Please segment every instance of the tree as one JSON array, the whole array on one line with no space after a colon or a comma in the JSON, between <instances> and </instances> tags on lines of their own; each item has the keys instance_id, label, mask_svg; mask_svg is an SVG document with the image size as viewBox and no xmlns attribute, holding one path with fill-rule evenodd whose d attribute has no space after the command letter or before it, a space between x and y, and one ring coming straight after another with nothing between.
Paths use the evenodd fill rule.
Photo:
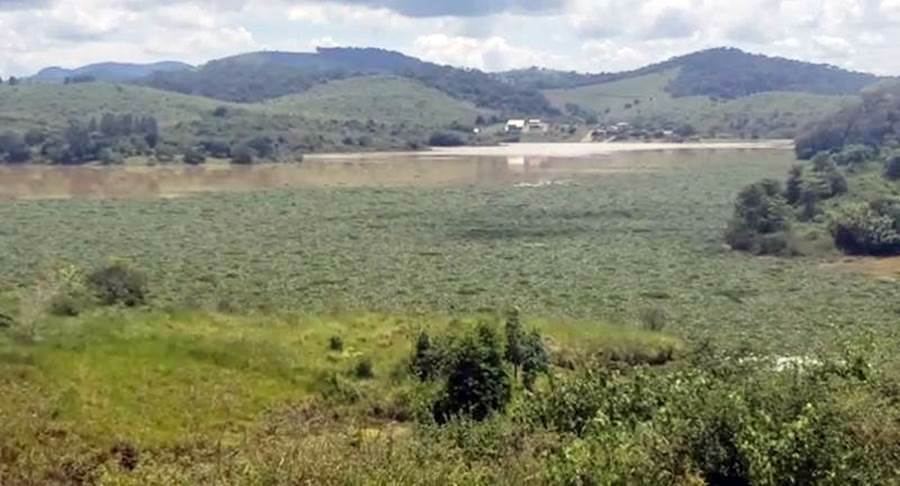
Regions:
<instances>
[{"instance_id":1,"label":"tree","mask_svg":"<svg viewBox=\"0 0 900 486\"><path fill-rule=\"evenodd\" d=\"M776 181L767 179L744 188L738 195L732 219L729 223L725 236L727 243L735 250L746 251L758 254L779 254L789 249L786 234L789 230L787 217L789 208L783 196L780 184Z\"/></svg>"},{"instance_id":2,"label":"tree","mask_svg":"<svg viewBox=\"0 0 900 486\"><path fill-rule=\"evenodd\" d=\"M466 143L460 134L453 132L438 132L431 135L429 139L429 145L437 147L443 147L460 146Z\"/></svg>"},{"instance_id":3,"label":"tree","mask_svg":"<svg viewBox=\"0 0 900 486\"><path fill-rule=\"evenodd\" d=\"M410 365L412 373L421 381L427 381L436 378L440 371L440 357L438 351L433 345L430 336L424 331L419 334L416 343L414 353Z\"/></svg>"},{"instance_id":4,"label":"tree","mask_svg":"<svg viewBox=\"0 0 900 486\"><path fill-rule=\"evenodd\" d=\"M527 390L533 391L535 382L540 373L545 373L549 371L550 362L549 355L544 345L542 337L537 330L531 330L533 331L524 337L522 345L523 351L522 375L523 384Z\"/></svg>"},{"instance_id":5,"label":"tree","mask_svg":"<svg viewBox=\"0 0 900 486\"><path fill-rule=\"evenodd\" d=\"M248 145L244 144L239 144L231 151L232 155L232 164L249 165L254 162L254 152Z\"/></svg>"},{"instance_id":6,"label":"tree","mask_svg":"<svg viewBox=\"0 0 900 486\"><path fill-rule=\"evenodd\" d=\"M7 152L7 162L16 164L28 162L31 158L31 151L25 143L17 143L9 148Z\"/></svg>"},{"instance_id":7,"label":"tree","mask_svg":"<svg viewBox=\"0 0 900 486\"><path fill-rule=\"evenodd\" d=\"M433 416L438 423L444 423L457 416L466 416L479 421L486 419L493 413L503 411L511 398L511 384L503 362L503 354L500 342L494 330L486 324L481 324L477 330L464 338L457 348L449 366L443 397L433 405Z\"/></svg>"},{"instance_id":8,"label":"tree","mask_svg":"<svg viewBox=\"0 0 900 486\"><path fill-rule=\"evenodd\" d=\"M19 79L14 76L10 76L8 80L8 85L11 86L15 86L19 84Z\"/></svg>"},{"instance_id":9,"label":"tree","mask_svg":"<svg viewBox=\"0 0 900 486\"><path fill-rule=\"evenodd\" d=\"M507 341L506 345L505 358L513 367L515 377L518 377L519 370L523 364L525 358L524 337L519 312L517 309L513 309L507 317L505 328L506 339Z\"/></svg>"},{"instance_id":10,"label":"tree","mask_svg":"<svg viewBox=\"0 0 900 486\"><path fill-rule=\"evenodd\" d=\"M900 180L900 152L895 152L887 158L884 171L884 177L892 181Z\"/></svg>"},{"instance_id":11,"label":"tree","mask_svg":"<svg viewBox=\"0 0 900 486\"><path fill-rule=\"evenodd\" d=\"M31 129L26 132L24 139L25 142L28 146L33 147L37 146L43 143L46 139L46 135L43 131L36 129Z\"/></svg>"},{"instance_id":12,"label":"tree","mask_svg":"<svg viewBox=\"0 0 900 486\"><path fill-rule=\"evenodd\" d=\"M185 164L192 165L200 165L206 162L206 156L200 151L192 147L189 147L184 150L183 155L183 160Z\"/></svg>"}]
</instances>

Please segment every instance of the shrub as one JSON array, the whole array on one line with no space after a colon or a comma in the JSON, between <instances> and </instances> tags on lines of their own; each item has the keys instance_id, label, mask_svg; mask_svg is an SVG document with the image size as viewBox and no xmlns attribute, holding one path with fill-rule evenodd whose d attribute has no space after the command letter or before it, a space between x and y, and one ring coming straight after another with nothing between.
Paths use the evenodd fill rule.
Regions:
<instances>
[{"instance_id":1,"label":"shrub","mask_svg":"<svg viewBox=\"0 0 900 486\"><path fill-rule=\"evenodd\" d=\"M513 367L515 376L518 376L518 372L524 361L524 356L525 352L524 345L524 337L518 310L513 309L508 315L505 326L506 342L505 358Z\"/></svg>"},{"instance_id":2,"label":"shrub","mask_svg":"<svg viewBox=\"0 0 900 486\"><path fill-rule=\"evenodd\" d=\"M502 347L495 331L486 324L481 324L475 333L467 335L457 346L448 367L448 374L442 397L434 403L432 409L434 419L439 423L445 423L456 416L465 416L480 422L494 413L503 411L511 398L511 383L503 363Z\"/></svg>"},{"instance_id":3,"label":"shrub","mask_svg":"<svg viewBox=\"0 0 900 486\"><path fill-rule=\"evenodd\" d=\"M465 141L460 134L453 132L438 132L431 135L429 139L429 145L439 147L446 147L461 146L465 144Z\"/></svg>"},{"instance_id":4,"label":"shrub","mask_svg":"<svg viewBox=\"0 0 900 486\"><path fill-rule=\"evenodd\" d=\"M193 147L189 147L184 150L183 156L183 160L185 164L192 165L200 165L206 162L206 157L203 153Z\"/></svg>"},{"instance_id":5,"label":"shrub","mask_svg":"<svg viewBox=\"0 0 900 486\"><path fill-rule=\"evenodd\" d=\"M870 146L858 144L853 144L844 147L842 150L833 156L834 162L839 166L851 167L860 165L875 158L877 154L877 150Z\"/></svg>"},{"instance_id":6,"label":"shrub","mask_svg":"<svg viewBox=\"0 0 900 486\"><path fill-rule=\"evenodd\" d=\"M440 373L440 357L439 352L433 345L430 336L425 332L421 332L418 337L415 347L414 354L411 360L410 367L411 372L421 381L427 381L436 378Z\"/></svg>"},{"instance_id":7,"label":"shrub","mask_svg":"<svg viewBox=\"0 0 900 486\"><path fill-rule=\"evenodd\" d=\"M884 177L892 181L900 180L900 152L895 152L887 158L884 171Z\"/></svg>"},{"instance_id":8,"label":"shrub","mask_svg":"<svg viewBox=\"0 0 900 486\"><path fill-rule=\"evenodd\" d=\"M252 148L245 144L239 144L231 151L232 155L231 163L242 165L251 165L254 161L255 154Z\"/></svg>"},{"instance_id":9,"label":"shrub","mask_svg":"<svg viewBox=\"0 0 900 486\"><path fill-rule=\"evenodd\" d=\"M353 374L356 378L361 379L370 379L374 378L374 370L372 362L369 358L364 358L358 362L355 366L353 370Z\"/></svg>"},{"instance_id":10,"label":"shrub","mask_svg":"<svg viewBox=\"0 0 900 486\"><path fill-rule=\"evenodd\" d=\"M341 352L344 348L344 343L342 338L337 336L332 336L329 340L328 346L331 351Z\"/></svg>"},{"instance_id":11,"label":"shrub","mask_svg":"<svg viewBox=\"0 0 900 486\"><path fill-rule=\"evenodd\" d=\"M640 320L643 328L650 331L658 332L663 330L667 325L669 318L667 314L663 308L658 306L643 309L640 314Z\"/></svg>"},{"instance_id":12,"label":"shrub","mask_svg":"<svg viewBox=\"0 0 900 486\"><path fill-rule=\"evenodd\" d=\"M124 305L130 307L141 305L146 302L147 288L146 278L143 273L121 262L114 262L106 266L96 270L88 276L88 283L92 287L101 303L105 305Z\"/></svg>"},{"instance_id":13,"label":"shrub","mask_svg":"<svg viewBox=\"0 0 900 486\"><path fill-rule=\"evenodd\" d=\"M765 180L746 187L740 192L735 203L734 215L725 232L725 240L733 249L758 254L784 254L788 247L788 207L779 183L773 180Z\"/></svg>"},{"instance_id":14,"label":"shrub","mask_svg":"<svg viewBox=\"0 0 900 486\"><path fill-rule=\"evenodd\" d=\"M832 216L830 229L837 247L845 252L853 254L886 255L900 254L900 235L897 224L896 213L887 213L890 206L884 205L873 207L863 203L849 203L840 207Z\"/></svg>"},{"instance_id":15,"label":"shrub","mask_svg":"<svg viewBox=\"0 0 900 486\"><path fill-rule=\"evenodd\" d=\"M550 368L550 357L544 345L543 339L536 329L523 338L523 348L522 379L524 387L528 390L533 391L535 381L540 373L547 373Z\"/></svg>"}]
</instances>

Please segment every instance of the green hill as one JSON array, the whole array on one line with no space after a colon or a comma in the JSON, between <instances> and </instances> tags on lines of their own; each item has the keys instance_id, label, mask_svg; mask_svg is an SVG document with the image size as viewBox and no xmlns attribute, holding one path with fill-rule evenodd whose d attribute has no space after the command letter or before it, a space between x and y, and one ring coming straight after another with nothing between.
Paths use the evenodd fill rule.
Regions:
<instances>
[{"instance_id":1,"label":"green hill","mask_svg":"<svg viewBox=\"0 0 900 486\"><path fill-rule=\"evenodd\" d=\"M425 126L448 126L454 123L471 125L481 112L474 105L455 99L440 91L409 79L393 76L368 76L334 81L316 86L304 93L277 98L263 103L261 109L281 114L301 114L307 118L369 121L396 124L404 123Z\"/></svg>"},{"instance_id":2,"label":"green hill","mask_svg":"<svg viewBox=\"0 0 900 486\"><path fill-rule=\"evenodd\" d=\"M554 115L558 114L538 90L510 85L492 75L476 70L439 65L387 50L368 48L319 48L316 53L262 52L248 53L212 61L195 70L156 73L138 82L155 88L237 102L258 102L283 96L302 93L320 84L335 80L374 75L393 75L411 79L441 91L456 99L468 101L482 108L520 115Z\"/></svg>"},{"instance_id":3,"label":"green hill","mask_svg":"<svg viewBox=\"0 0 900 486\"><path fill-rule=\"evenodd\" d=\"M3 129L24 130L35 128L52 131L64 129L70 120L88 118L109 112L118 113L131 112L154 116L164 125L173 125L179 122L200 119L204 113L211 112L218 106L227 103L200 97L190 96L143 87L102 83L82 83L69 85L55 84L33 84L13 86L0 85L0 125Z\"/></svg>"},{"instance_id":4,"label":"green hill","mask_svg":"<svg viewBox=\"0 0 900 486\"><path fill-rule=\"evenodd\" d=\"M758 93L733 99L718 99L706 96L675 96L669 91L671 84L680 77L681 68L576 88L548 90L543 92L555 106L571 113L591 113L602 122L614 123L622 121L659 126L689 123L704 134L734 136L792 137L803 125L833 113L855 101L855 96L833 96L794 92L772 92Z\"/></svg>"},{"instance_id":5,"label":"green hill","mask_svg":"<svg viewBox=\"0 0 900 486\"><path fill-rule=\"evenodd\" d=\"M367 76L335 81L319 85L304 93L257 103L233 103L139 86L102 83L0 85L0 161L52 160L58 163L81 163L93 160L104 152L110 161L131 157L155 157L161 160L170 159L165 153L185 153L190 148L218 158L231 157L239 146L251 144L262 159L293 160L298 154L326 151L392 150L424 146L434 132L473 125L479 115L492 114L414 80L392 76ZM126 128L110 127L110 114L117 117L116 124ZM139 139L148 133L152 134L147 144ZM75 138L81 140L76 151L72 142Z\"/></svg>"}]
</instances>

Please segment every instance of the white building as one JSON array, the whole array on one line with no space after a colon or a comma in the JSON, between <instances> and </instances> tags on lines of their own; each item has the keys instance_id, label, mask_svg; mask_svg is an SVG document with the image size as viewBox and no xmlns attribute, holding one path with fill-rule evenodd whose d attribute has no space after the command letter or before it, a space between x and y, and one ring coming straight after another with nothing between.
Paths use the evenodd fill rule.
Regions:
<instances>
[{"instance_id":1,"label":"white building","mask_svg":"<svg viewBox=\"0 0 900 486\"><path fill-rule=\"evenodd\" d=\"M520 133L526 130L526 120L522 119L509 119L504 130L508 133Z\"/></svg>"}]
</instances>

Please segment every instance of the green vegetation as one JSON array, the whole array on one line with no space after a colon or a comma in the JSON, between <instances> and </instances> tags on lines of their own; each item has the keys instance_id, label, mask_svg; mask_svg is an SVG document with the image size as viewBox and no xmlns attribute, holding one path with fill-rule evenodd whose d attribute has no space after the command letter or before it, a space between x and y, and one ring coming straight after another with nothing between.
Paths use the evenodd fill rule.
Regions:
<instances>
[{"instance_id":1,"label":"green vegetation","mask_svg":"<svg viewBox=\"0 0 900 486\"><path fill-rule=\"evenodd\" d=\"M256 102L304 92L322 83L360 76L377 75L401 76L443 92L453 98L471 103L481 108L510 114L549 115L558 114L539 91L511 86L481 71L442 66L426 62L394 52L369 48L320 48L315 53L262 52L250 53L212 61L193 71L158 72L138 82L160 89L236 102Z\"/></svg>"},{"instance_id":2,"label":"green vegetation","mask_svg":"<svg viewBox=\"0 0 900 486\"><path fill-rule=\"evenodd\" d=\"M728 221L733 195L749 181L783 175L795 161L788 153L759 151L640 155L624 171L581 176L576 184L517 187L506 183L442 188L408 187L312 188L213 194L167 200L24 200L0 204L0 217L13 229L0 232L0 384L0 484L450 484L886 484L897 476L896 335L896 283L837 273L820 258L762 259L722 250L718 235ZM767 183L742 193L742 220L765 232L782 224L762 201L783 198L777 184ZM849 197L861 180L849 176L850 191L833 198ZM841 168L820 162L821 176ZM872 178L864 162L858 176Z\"/></svg>"},{"instance_id":3,"label":"green vegetation","mask_svg":"<svg viewBox=\"0 0 900 486\"><path fill-rule=\"evenodd\" d=\"M782 58L751 54L734 48L715 48L677 57L632 71L619 73L583 74L534 68L501 73L500 78L518 86L540 89L574 88L605 83L609 83L677 71L677 75L667 81L664 90L676 97L689 97L698 96L716 99L737 99L767 92L792 92L825 95L856 95L865 88L879 81L879 77L869 74L848 71L831 66L806 63Z\"/></svg>"},{"instance_id":4,"label":"green vegetation","mask_svg":"<svg viewBox=\"0 0 900 486\"><path fill-rule=\"evenodd\" d=\"M91 162L120 163L131 156L165 163L180 160L192 165L203 164L207 158L235 159L244 164L256 160L294 161L301 159L304 153L327 151L359 151L418 148L425 145L434 130L469 128L484 112L415 81L399 77L379 76L338 81L318 86L306 93L253 104L236 104L135 86L92 83L62 85L38 84L0 87L0 122L5 129L0 136L0 161L19 163L30 161L62 164ZM153 119L156 128L153 143L144 143L131 135L137 130L105 130L104 118L113 117L117 120L127 116L134 120Z\"/></svg>"},{"instance_id":5,"label":"green vegetation","mask_svg":"<svg viewBox=\"0 0 900 486\"><path fill-rule=\"evenodd\" d=\"M796 149L798 157L808 159L822 152L836 153L844 150L845 146L860 145L876 148L893 149L900 143L900 134L893 121L900 111L900 102L897 95L900 91L900 84L893 82L885 82L865 91L861 99L837 113L809 127L797 136Z\"/></svg>"},{"instance_id":6,"label":"green vegetation","mask_svg":"<svg viewBox=\"0 0 900 486\"><path fill-rule=\"evenodd\" d=\"M853 102L853 96L830 96L796 92L782 92L772 91L748 95L734 99L718 99L707 96L674 96L668 86L680 77L682 67L583 87L546 91L547 96L556 107L563 109L568 105L587 112L601 123L629 122L643 128L656 129L687 124L693 126L704 136L728 136L748 138L792 138L805 124L834 113Z\"/></svg>"}]
</instances>

